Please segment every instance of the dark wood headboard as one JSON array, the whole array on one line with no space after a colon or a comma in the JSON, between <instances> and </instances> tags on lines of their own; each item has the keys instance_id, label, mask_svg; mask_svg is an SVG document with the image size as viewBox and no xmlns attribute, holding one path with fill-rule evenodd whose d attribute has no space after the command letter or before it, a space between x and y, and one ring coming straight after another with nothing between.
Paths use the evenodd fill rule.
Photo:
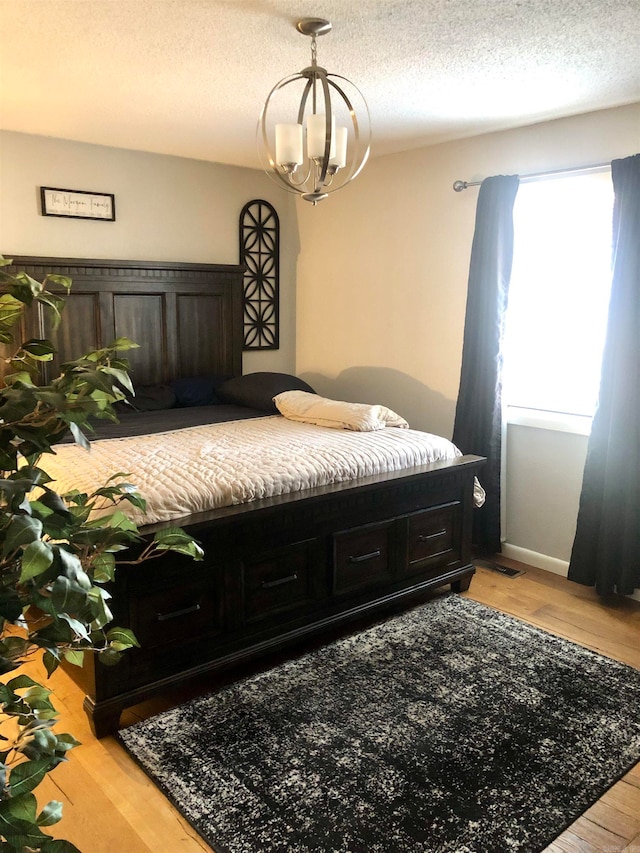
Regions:
<instances>
[{"instance_id":1,"label":"dark wood headboard","mask_svg":"<svg viewBox=\"0 0 640 853\"><path fill-rule=\"evenodd\" d=\"M45 382L57 374L59 364L76 358L90 350L107 345L119 337L128 337L141 346L124 354L130 361L132 378L136 384L155 384L182 377L208 375L239 375L242 371L243 330L242 325L242 266L133 261L73 259L13 256L13 264L6 269L10 272L24 271L40 282L48 272L70 276L73 282L60 327L55 333L52 329L49 313L41 308L29 313L22 333L25 338L50 338L58 351L57 361L46 367Z\"/></svg>"}]
</instances>

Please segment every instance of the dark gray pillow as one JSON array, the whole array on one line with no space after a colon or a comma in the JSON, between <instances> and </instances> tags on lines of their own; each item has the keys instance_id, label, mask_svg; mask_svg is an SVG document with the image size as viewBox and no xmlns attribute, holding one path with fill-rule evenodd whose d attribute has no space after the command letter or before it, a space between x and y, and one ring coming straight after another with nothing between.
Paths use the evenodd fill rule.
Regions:
<instances>
[{"instance_id":1,"label":"dark gray pillow","mask_svg":"<svg viewBox=\"0 0 640 853\"><path fill-rule=\"evenodd\" d=\"M226 402L277 414L277 410L273 402L273 397L285 391L298 390L315 393L314 389L302 380L289 374L269 372L256 372L232 378L218 388L217 393L220 399Z\"/></svg>"},{"instance_id":2,"label":"dark gray pillow","mask_svg":"<svg viewBox=\"0 0 640 853\"><path fill-rule=\"evenodd\" d=\"M143 385L135 387L135 395L127 395L127 402L116 403L114 407L117 411L123 413L133 411L152 411L173 408L176 404L176 395L171 387L165 384L156 384L154 385Z\"/></svg>"}]
</instances>

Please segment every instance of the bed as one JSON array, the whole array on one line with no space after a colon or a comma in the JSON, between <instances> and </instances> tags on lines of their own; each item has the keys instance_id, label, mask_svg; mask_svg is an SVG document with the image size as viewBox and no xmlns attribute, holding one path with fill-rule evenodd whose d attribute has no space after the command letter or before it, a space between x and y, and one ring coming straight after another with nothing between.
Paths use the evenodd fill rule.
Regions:
<instances>
[{"instance_id":1,"label":"bed","mask_svg":"<svg viewBox=\"0 0 640 853\"><path fill-rule=\"evenodd\" d=\"M178 524L200 540L206 555L200 564L178 554L120 569L111 589L115 622L133 628L142 646L126 654L118 667L105 667L87 655L84 668L66 668L86 693L84 705L96 737L116 730L122 710L177 685L191 684L205 675L252 662L276 650L293 649L305 638L320 637L360 617L418 601L429 590L448 583L457 592L467 589L474 571L471 561L472 514L480 493L477 478L483 459L461 455L449 442L390 421L383 429L335 429L282 413L272 402L308 398L314 391L298 378L276 373L242 374L242 266L16 257L13 265L40 280L49 272L72 276L73 284L60 330L53 332L45 315L35 316L23 334L54 338L58 359L46 369L56 372L57 364L123 336L137 341L141 349L130 351L131 375L140 393L121 409L120 425L98 426L89 455L74 445L61 445L43 467L56 478L58 492L68 487L88 488L118 470L126 470L150 503L147 515L134 518L146 536L163 526ZM162 494L158 486L166 475L168 484Z\"/></svg>"}]
</instances>

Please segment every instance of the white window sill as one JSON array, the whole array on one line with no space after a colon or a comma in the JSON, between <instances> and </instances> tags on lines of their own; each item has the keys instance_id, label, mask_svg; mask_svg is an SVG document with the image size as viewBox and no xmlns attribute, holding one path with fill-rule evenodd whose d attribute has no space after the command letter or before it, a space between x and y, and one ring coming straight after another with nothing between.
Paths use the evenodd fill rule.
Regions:
<instances>
[{"instance_id":1,"label":"white window sill","mask_svg":"<svg viewBox=\"0 0 640 853\"><path fill-rule=\"evenodd\" d=\"M507 406L505 411L506 423L549 430L567 432L582 435L590 435L592 421L592 417L579 415L554 412L510 406Z\"/></svg>"}]
</instances>

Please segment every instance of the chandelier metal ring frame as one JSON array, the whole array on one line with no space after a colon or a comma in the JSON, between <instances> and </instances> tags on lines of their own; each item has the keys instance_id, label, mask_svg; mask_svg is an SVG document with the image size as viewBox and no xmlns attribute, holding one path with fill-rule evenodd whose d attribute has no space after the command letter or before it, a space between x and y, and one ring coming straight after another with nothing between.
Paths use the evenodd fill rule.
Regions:
<instances>
[{"instance_id":1,"label":"chandelier metal ring frame","mask_svg":"<svg viewBox=\"0 0 640 853\"><path fill-rule=\"evenodd\" d=\"M268 175L288 191L299 194L305 200L315 204L332 192L345 186L361 172L369 157L371 132L369 111L363 95L355 84L342 75L330 73L316 62L316 35L322 35L331 29L330 23L322 19L304 19L296 24L297 30L312 37L311 65L299 72L282 79L272 88L261 111L258 127L258 146L263 166ZM289 85L300 81L305 81L297 116L300 138L310 95L312 115L324 118L324 143L322 155L312 156L307 152L306 161L290 162L278 162L277 150L272 149L269 140L269 108L275 95ZM339 96L348 113L354 137L350 146L345 135L344 148L344 164L334 156L336 142L335 111L332 107L331 89ZM344 84L348 84L361 100L362 118L358 118L352 99L345 91ZM298 176L298 166L304 167ZM342 128L347 135L347 128Z\"/></svg>"}]
</instances>

